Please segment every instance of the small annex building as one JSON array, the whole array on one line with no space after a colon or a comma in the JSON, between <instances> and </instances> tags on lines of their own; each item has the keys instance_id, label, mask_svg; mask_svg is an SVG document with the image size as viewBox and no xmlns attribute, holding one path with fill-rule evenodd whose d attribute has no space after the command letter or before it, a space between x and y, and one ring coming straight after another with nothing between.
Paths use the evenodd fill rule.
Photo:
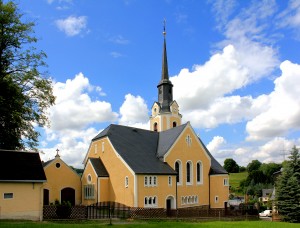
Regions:
<instances>
[{"instance_id":1,"label":"small annex building","mask_svg":"<svg viewBox=\"0 0 300 228\"><path fill-rule=\"evenodd\" d=\"M43 208L43 185L46 181L46 177L44 171L40 158L39 153L33 152L0 150L1 155L0 164L0 219L15 219L38 220L42 220Z\"/></svg>"},{"instance_id":2,"label":"small annex building","mask_svg":"<svg viewBox=\"0 0 300 228\"><path fill-rule=\"evenodd\" d=\"M47 181L43 186L43 205L55 204L56 202L61 203L68 202L72 205L81 205L81 182L80 175L73 169L64 162L60 157L57 149L57 153L55 158L43 163L43 166L47 180Z\"/></svg>"},{"instance_id":3,"label":"small annex building","mask_svg":"<svg viewBox=\"0 0 300 228\"><path fill-rule=\"evenodd\" d=\"M227 172L216 160L211 154L198 136L189 122L181 124L182 116L179 111L179 106L173 98L173 85L169 79L166 48L166 34L164 30L164 36L162 70L161 80L157 86L158 92L158 101L153 103L150 119L150 130L146 130L137 128L113 124L110 125L92 139L84 161L84 171L82 177L82 204L87 205L109 201L119 203L131 207L177 209L175 208L195 207L224 208L228 202L229 190L229 176Z\"/></svg>"}]
</instances>

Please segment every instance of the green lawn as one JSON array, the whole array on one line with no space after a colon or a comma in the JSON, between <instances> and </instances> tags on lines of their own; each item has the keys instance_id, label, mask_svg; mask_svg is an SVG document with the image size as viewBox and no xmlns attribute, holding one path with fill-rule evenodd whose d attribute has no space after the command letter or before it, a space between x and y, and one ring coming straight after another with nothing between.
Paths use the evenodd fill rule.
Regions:
<instances>
[{"instance_id":1,"label":"green lawn","mask_svg":"<svg viewBox=\"0 0 300 228\"><path fill-rule=\"evenodd\" d=\"M233 187L234 189L238 190L240 182L245 179L247 178L248 174L248 172L243 172L239 173L230 173L229 178L229 185Z\"/></svg>"},{"instance_id":2,"label":"green lawn","mask_svg":"<svg viewBox=\"0 0 300 228\"><path fill-rule=\"evenodd\" d=\"M177 228L196 228L200 227L215 228L228 228L236 227L251 228L253 227L258 228L266 228L264 227L273 228L288 228L299 227L299 224L295 224L279 222L261 221L226 221L204 222L184 222L152 221L131 221L131 222L119 220L120 221L113 221L112 227L133 228L143 227L156 228L162 227ZM40 228L38 227L46 228L90 228L105 227L110 226L108 221L100 221L74 222L63 223L65 222L9 222L0 220L0 228Z\"/></svg>"}]
</instances>

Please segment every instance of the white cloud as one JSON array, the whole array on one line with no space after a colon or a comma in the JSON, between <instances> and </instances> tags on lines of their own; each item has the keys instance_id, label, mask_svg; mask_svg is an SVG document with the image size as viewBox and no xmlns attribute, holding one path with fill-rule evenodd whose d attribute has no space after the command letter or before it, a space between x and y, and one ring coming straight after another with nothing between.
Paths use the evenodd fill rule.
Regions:
<instances>
[{"instance_id":1,"label":"white cloud","mask_svg":"<svg viewBox=\"0 0 300 228\"><path fill-rule=\"evenodd\" d=\"M267 110L258 115L252 120L247 123L246 129L249 134L248 140L259 140L267 138L279 136L285 134L290 132L288 131L296 130L300 129L300 103L299 99L300 93L300 87L298 86L300 82L300 65L292 63L289 61L285 61L279 66L283 74L274 81L275 87L273 92L268 95L269 99L269 106Z\"/></svg>"},{"instance_id":2,"label":"white cloud","mask_svg":"<svg viewBox=\"0 0 300 228\"><path fill-rule=\"evenodd\" d=\"M77 17L73 16L69 16L68 18L64 19L60 19L55 21L56 26L62 31L65 32L67 36L74 36L79 34L86 29L87 25L87 17L85 16L81 16Z\"/></svg>"},{"instance_id":3,"label":"white cloud","mask_svg":"<svg viewBox=\"0 0 300 228\"><path fill-rule=\"evenodd\" d=\"M98 123L110 121L115 121L117 118L117 113L113 112L110 103L103 101L92 101L88 93L87 92L92 90L94 87L90 85L88 79L81 72L73 79L69 79L64 83L59 82L55 83L53 88L53 92L56 97L56 104L50 108L50 113L51 129L54 130L77 129L80 130L93 123Z\"/></svg>"},{"instance_id":4,"label":"white cloud","mask_svg":"<svg viewBox=\"0 0 300 228\"><path fill-rule=\"evenodd\" d=\"M297 0L290 0L288 5L287 9L282 12L279 16L280 20L279 21L280 26L289 26L293 28L299 29L300 23L300 2Z\"/></svg>"},{"instance_id":5,"label":"white cloud","mask_svg":"<svg viewBox=\"0 0 300 228\"><path fill-rule=\"evenodd\" d=\"M137 124L143 128L148 121L149 119L147 106L143 98L139 96L134 96L130 94L125 95L125 100L120 108L120 113L121 117L118 122L122 125L128 125L132 126ZM150 124L149 126L148 124L148 130L149 128Z\"/></svg>"},{"instance_id":6,"label":"white cloud","mask_svg":"<svg viewBox=\"0 0 300 228\"><path fill-rule=\"evenodd\" d=\"M214 136L214 137L211 142L209 142L208 146L207 144L207 148L211 153L215 153L223 144L226 144L226 140L223 137L219 136Z\"/></svg>"},{"instance_id":7,"label":"white cloud","mask_svg":"<svg viewBox=\"0 0 300 228\"><path fill-rule=\"evenodd\" d=\"M89 128L84 130L68 130L56 131L55 135L58 134L58 142L54 145L50 147L45 146L40 149L43 151L41 158L44 162L54 158L56 154L56 149L59 149L59 154L61 157L67 164L77 168L83 168L82 162L85 156L89 146L91 139L96 136L98 132L93 128Z\"/></svg>"}]
</instances>

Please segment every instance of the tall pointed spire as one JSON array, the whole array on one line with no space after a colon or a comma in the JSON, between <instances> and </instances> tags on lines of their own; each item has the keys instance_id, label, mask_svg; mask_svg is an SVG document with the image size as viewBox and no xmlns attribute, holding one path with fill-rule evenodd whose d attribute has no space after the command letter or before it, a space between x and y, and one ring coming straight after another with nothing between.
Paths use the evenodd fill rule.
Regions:
<instances>
[{"instance_id":1,"label":"tall pointed spire","mask_svg":"<svg viewBox=\"0 0 300 228\"><path fill-rule=\"evenodd\" d=\"M166 20L164 19L163 31L164 41L163 49L162 64L162 73L161 80L169 80L168 67L167 57L166 44Z\"/></svg>"},{"instance_id":2,"label":"tall pointed spire","mask_svg":"<svg viewBox=\"0 0 300 228\"><path fill-rule=\"evenodd\" d=\"M164 20L163 25L163 33L164 39L163 44L162 67L161 80L157 86L158 92L158 101L154 103L151 109L152 113L150 117L150 130L161 132L177 126L181 125L182 116L179 112L179 107L176 101L173 100L173 83L169 80L168 65L167 57L166 42L166 20Z\"/></svg>"},{"instance_id":3,"label":"tall pointed spire","mask_svg":"<svg viewBox=\"0 0 300 228\"><path fill-rule=\"evenodd\" d=\"M163 32L164 40L163 48L162 71L161 81L159 83L157 87L158 89L158 102L160 103L161 107L161 112L170 112L170 105L173 100L173 94L172 89L173 85L169 79L168 68L167 56L166 45L166 20L164 20Z\"/></svg>"}]
</instances>

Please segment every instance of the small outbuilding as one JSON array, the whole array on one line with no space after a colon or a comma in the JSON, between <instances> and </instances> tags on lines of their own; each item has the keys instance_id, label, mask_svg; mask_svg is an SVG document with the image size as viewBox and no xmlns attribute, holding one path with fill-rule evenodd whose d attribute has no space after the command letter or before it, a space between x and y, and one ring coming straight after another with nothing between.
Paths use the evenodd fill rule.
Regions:
<instances>
[{"instance_id":1,"label":"small outbuilding","mask_svg":"<svg viewBox=\"0 0 300 228\"><path fill-rule=\"evenodd\" d=\"M0 150L0 219L15 219L38 220L42 220L43 208L43 183L46 182L46 177L39 154L39 153L34 152L14 151L6 150Z\"/></svg>"}]
</instances>

